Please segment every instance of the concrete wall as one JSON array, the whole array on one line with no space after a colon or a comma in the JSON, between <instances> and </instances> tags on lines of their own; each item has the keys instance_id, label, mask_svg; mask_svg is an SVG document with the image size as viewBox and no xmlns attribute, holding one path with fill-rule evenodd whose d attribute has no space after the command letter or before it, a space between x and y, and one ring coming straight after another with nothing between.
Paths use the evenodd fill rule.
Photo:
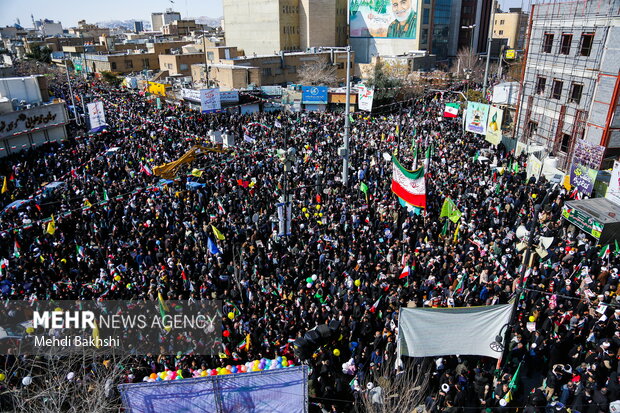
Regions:
<instances>
[{"instance_id":1,"label":"concrete wall","mask_svg":"<svg viewBox=\"0 0 620 413\"><path fill-rule=\"evenodd\" d=\"M234 46L244 50L247 55L255 54L270 54L281 49L281 34L280 16L281 12L280 1L266 0L223 0L224 17L226 28L225 36L227 45Z\"/></svg>"}]
</instances>

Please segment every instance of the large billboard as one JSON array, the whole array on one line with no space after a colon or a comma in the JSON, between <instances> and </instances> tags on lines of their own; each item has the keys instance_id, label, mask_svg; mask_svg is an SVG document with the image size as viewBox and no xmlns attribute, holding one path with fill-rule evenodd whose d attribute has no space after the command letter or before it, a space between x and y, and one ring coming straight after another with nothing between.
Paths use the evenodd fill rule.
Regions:
<instances>
[{"instance_id":1,"label":"large billboard","mask_svg":"<svg viewBox=\"0 0 620 413\"><path fill-rule=\"evenodd\" d=\"M201 109L202 113L212 113L221 110L220 92L218 87L211 89L200 89L200 95Z\"/></svg>"},{"instance_id":2,"label":"large billboard","mask_svg":"<svg viewBox=\"0 0 620 413\"><path fill-rule=\"evenodd\" d=\"M590 195L594 187L598 170L604 155L605 147L588 143L584 140L578 140L575 145L570 173L570 183L585 195Z\"/></svg>"},{"instance_id":3,"label":"large billboard","mask_svg":"<svg viewBox=\"0 0 620 413\"><path fill-rule=\"evenodd\" d=\"M468 105L466 115L466 128L465 126L466 131L471 132L478 134L484 135L486 134L487 122L489 110L489 105L476 102L468 102Z\"/></svg>"},{"instance_id":4,"label":"large billboard","mask_svg":"<svg viewBox=\"0 0 620 413\"><path fill-rule=\"evenodd\" d=\"M328 104L328 87L316 86L302 86L302 104Z\"/></svg>"},{"instance_id":5,"label":"large billboard","mask_svg":"<svg viewBox=\"0 0 620 413\"><path fill-rule=\"evenodd\" d=\"M349 0L350 24L350 37L354 38L389 38L416 39L416 35L418 26L418 0Z\"/></svg>"}]
</instances>

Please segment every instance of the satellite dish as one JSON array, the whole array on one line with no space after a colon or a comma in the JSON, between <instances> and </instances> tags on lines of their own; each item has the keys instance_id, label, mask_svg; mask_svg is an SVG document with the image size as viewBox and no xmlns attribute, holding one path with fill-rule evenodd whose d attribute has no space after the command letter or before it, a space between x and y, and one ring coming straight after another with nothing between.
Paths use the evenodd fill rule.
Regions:
<instances>
[{"instance_id":1,"label":"satellite dish","mask_svg":"<svg viewBox=\"0 0 620 413\"><path fill-rule=\"evenodd\" d=\"M516 233L517 239L518 237L521 241L522 240L529 235L529 231L525 228L526 227L522 225L517 228Z\"/></svg>"},{"instance_id":2,"label":"satellite dish","mask_svg":"<svg viewBox=\"0 0 620 413\"><path fill-rule=\"evenodd\" d=\"M384 152L382 155L384 159L384 160L389 161L393 158L392 157L388 152Z\"/></svg>"}]
</instances>

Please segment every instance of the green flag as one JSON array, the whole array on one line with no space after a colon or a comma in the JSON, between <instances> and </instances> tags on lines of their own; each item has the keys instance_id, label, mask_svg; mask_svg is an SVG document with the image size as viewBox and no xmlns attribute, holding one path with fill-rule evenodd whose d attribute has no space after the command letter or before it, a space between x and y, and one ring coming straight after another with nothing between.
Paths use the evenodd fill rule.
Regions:
<instances>
[{"instance_id":1,"label":"green flag","mask_svg":"<svg viewBox=\"0 0 620 413\"><path fill-rule=\"evenodd\" d=\"M368 193L369 188L368 187L364 182L361 182L359 186L360 191L367 195Z\"/></svg>"},{"instance_id":2,"label":"green flag","mask_svg":"<svg viewBox=\"0 0 620 413\"><path fill-rule=\"evenodd\" d=\"M350 113L349 115L349 119L350 123L354 123L354 119Z\"/></svg>"},{"instance_id":3,"label":"green flag","mask_svg":"<svg viewBox=\"0 0 620 413\"><path fill-rule=\"evenodd\" d=\"M620 254L620 247L617 240L615 240L615 251L614 253L616 256Z\"/></svg>"},{"instance_id":4,"label":"green flag","mask_svg":"<svg viewBox=\"0 0 620 413\"><path fill-rule=\"evenodd\" d=\"M460 218L462 214L461 213L454 202L451 198L447 197L444 202L440 214L440 218L444 217L448 217L452 222L457 223Z\"/></svg>"},{"instance_id":5,"label":"green flag","mask_svg":"<svg viewBox=\"0 0 620 413\"><path fill-rule=\"evenodd\" d=\"M480 153L480 151L477 151L474 156L473 159L474 162L478 160Z\"/></svg>"},{"instance_id":6,"label":"green flag","mask_svg":"<svg viewBox=\"0 0 620 413\"><path fill-rule=\"evenodd\" d=\"M513 163L513 170L515 173L519 172L519 165L518 161L515 160Z\"/></svg>"}]
</instances>

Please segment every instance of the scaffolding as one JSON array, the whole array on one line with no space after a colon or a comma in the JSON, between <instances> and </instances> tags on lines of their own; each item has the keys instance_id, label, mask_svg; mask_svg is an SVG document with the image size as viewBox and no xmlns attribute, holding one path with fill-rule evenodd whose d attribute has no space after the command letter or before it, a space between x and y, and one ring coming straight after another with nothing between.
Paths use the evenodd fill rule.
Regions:
<instances>
[{"instance_id":1,"label":"scaffolding","mask_svg":"<svg viewBox=\"0 0 620 413\"><path fill-rule=\"evenodd\" d=\"M566 170L570 165L576 140L584 137L588 117L599 82L604 53L612 39L608 39L610 27L618 23L620 0L576 1L556 1L532 4L530 25L526 41L527 45L518 110L517 140L526 146L539 145L545 148L541 157L554 156L558 161L558 168ZM582 89L580 94L575 90L580 84ZM590 39L592 44L587 48Z\"/></svg>"}]
</instances>

